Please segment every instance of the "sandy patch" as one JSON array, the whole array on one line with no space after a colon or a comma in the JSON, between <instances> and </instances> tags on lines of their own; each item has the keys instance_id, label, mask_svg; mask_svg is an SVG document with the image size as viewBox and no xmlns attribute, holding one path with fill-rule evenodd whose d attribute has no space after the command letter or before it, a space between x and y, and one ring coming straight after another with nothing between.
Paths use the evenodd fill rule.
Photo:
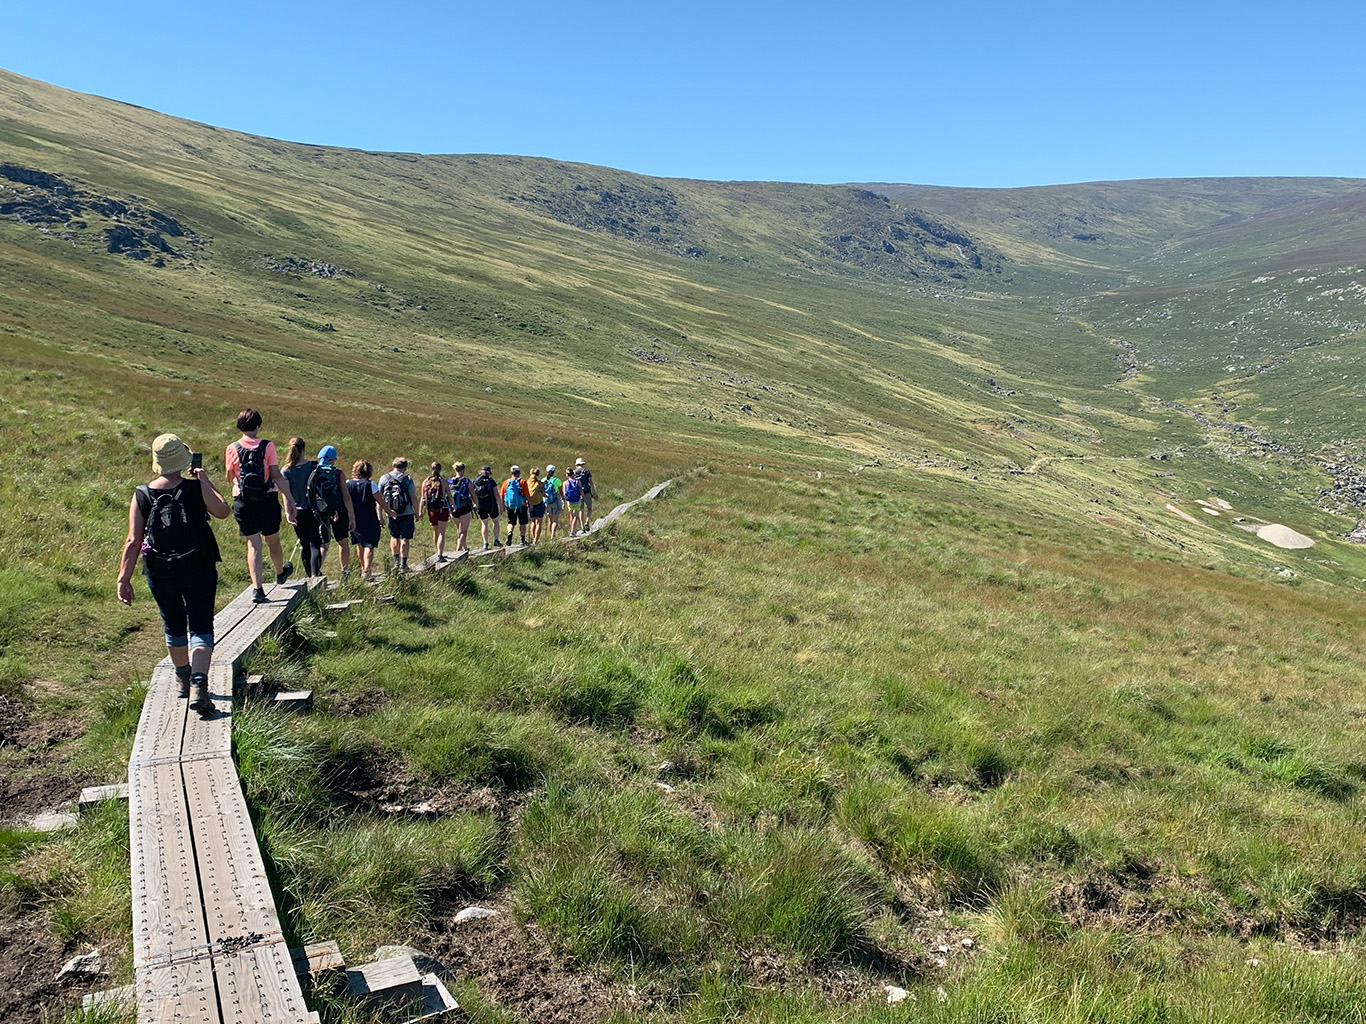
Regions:
<instances>
[{"instance_id":1,"label":"sandy patch","mask_svg":"<svg viewBox=\"0 0 1366 1024\"><path fill-rule=\"evenodd\" d=\"M1193 516L1173 504L1169 502L1165 506L1167 510L1192 523L1198 524L1200 521Z\"/></svg>"},{"instance_id":2,"label":"sandy patch","mask_svg":"<svg viewBox=\"0 0 1366 1024\"><path fill-rule=\"evenodd\" d=\"M1221 512L1216 509L1208 507L1202 507L1202 511L1211 516L1216 517L1221 516Z\"/></svg>"},{"instance_id":3,"label":"sandy patch","mask_svg":"<svg viewBox=\"0 0 1366 1024\"><path fill-rule=\"evenodd\" d=\"M1232 510L1233 506L1227 501L1221 498L1216 498L1214 504L1220 509L1227 511Z\"/></svg>"},{"instance_id":4,"label":"sandy patch","mask_svg":"<svg viewBox=\"0 0 1366 1024\"><path fill-rule=\"evenodd\" d=\"M1293 549L1310 548L1316 543L1310 538L1281 524L1267 524L1257 528L1255 532L1258 537L1280 548Z\"/></svg>"},{"instance_id":5,"label":"sandy patch","mask_svg":"<svg viewBox=\"0 0 1366 1024\"><path fill-rule=\"evenodd\" d=\"M1203 507L1215 507L1211 503L1203 499L1195 499L1195 503Z\"/></svg>"}]
</instances>

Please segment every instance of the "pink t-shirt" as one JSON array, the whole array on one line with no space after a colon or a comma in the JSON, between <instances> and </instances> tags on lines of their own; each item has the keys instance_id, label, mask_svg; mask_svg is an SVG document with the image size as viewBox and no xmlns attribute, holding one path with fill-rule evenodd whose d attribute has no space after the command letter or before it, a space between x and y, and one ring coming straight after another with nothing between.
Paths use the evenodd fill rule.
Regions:
<instances>
[{"instance_id":1,"label":"pink t-shirt","mask_svg":"<svg viewBox=\"0 0 1366 1024\"><path fill-rule=\"evenodd\" d=\"M266 446L264 460L268 493L278 493L272 478L271 469L279 465L274 442L257 438L242 437L239 441L227 446L225 453L226 476L232 485L232 493L235 498L240 494L239 478L240 474L240 466L236 445L240 444L245 448L254 450L263 442Z\"/></svg>"}]
</instances>

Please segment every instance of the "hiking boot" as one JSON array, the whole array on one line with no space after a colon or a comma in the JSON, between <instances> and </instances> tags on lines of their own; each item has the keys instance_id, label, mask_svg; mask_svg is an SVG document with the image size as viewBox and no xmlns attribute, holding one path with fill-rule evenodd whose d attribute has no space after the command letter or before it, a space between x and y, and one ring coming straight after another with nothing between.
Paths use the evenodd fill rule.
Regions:
<instances>
[{"instance_id":1,"label":"hiking boot","mask_svg":"<svg viewBox=\"0 0 1366 1024\"><path fill-rule=\"evenodd\" d=\"M257 604L264 604L269 602L263 587L257 587L253 596L252 603Z\"/></svg>"},{"instance_id":2,"label":"hiking boot","mask_svg":"<svg viewBox=\"0 0 1366 1024\"><path fill-rule=\"evenodd\" d=\"M191 678L194 695L190 707L201 715L206 717L214 712L215 708L209 695L207 674L194 674Z\"/></svg>"},{"instance_id":3,"label":"hiking boot","mask_svg":"<svg viewBox=\"0 0 1366 1024\"><path fill-rule=\"evenodd\" d=\"M487 541L483 541L483 550L490 550L490 543Z\"/></svg>"},{"instance_id":4,"label":"hiking boot","mask_svg":"<svg viewBox=\"0 0 1366 1024\"><path fill-rule=\"evenodd\" d=\"M407 571L409 567L408 565L408 561L405 557L401 560L400 567L401 571Z\"/></svg>"},{"instance_id":5,"label":"hiking boot","mask_svg":"<svg viewBox=\"0 0 1366 1024\"><path fill-rule=\"evenodd\" d=\"M294 567L292 562L287 560L283 564L281 571L276 575L275 579L276 585L281 585L286 582L294 571Z\"/></svg>"},{"instance_id":6,"label":"hiking boot","mask_svg":"<svg viewBox=\"0 0 1366 1024\"><path fill-rule=\"evenodd\" d=\"M351 574L351 568L346 568L341 571L341 579L344 580L348 578Z\"/></svg>"},{"instance_id":7,"label":"hiking boot","mask_svg":"<svg viewBox=\"0 0 1366 1024\"><path fill-rule=\"evenodd\" d=\"M448 560L447 556L443 554L438 556L437 561L439 563L446 563Z\"/></svg>"},{"instance_id":8,"label":"hiking boot","mask_svg":"<svg viewBox=\"0 0 1366 1024\"><path fill-rule=\"evenodd\" d=\"M175 672L178 684L178 697L183 699L188 698L189 694L191 674L190 665L176 667Z\"/></svg>"}]
</instances>

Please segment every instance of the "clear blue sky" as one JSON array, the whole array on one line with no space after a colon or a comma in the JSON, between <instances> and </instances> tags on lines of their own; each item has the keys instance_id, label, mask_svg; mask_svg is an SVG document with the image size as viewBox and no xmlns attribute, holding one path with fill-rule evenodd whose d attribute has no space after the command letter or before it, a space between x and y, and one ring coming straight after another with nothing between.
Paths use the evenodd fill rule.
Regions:
<instances>
[{"instance_id":1,"label":"clear blue sky","mask_svg":"<svg viewBox=\"0 0 1366 1024\"><path fill-rule=\"evenodd\" d=\"M884 181L990 186L1187 175L1366 175L1366 2L1095 0L1088 2L785 3L757 2L411 2L210 0L121 4L68 0L56 5L6 3L0 65L21 74L217 125L290 140L389 150L550 156L666 176L823 182Z\"/></svg>"}]
</instances>

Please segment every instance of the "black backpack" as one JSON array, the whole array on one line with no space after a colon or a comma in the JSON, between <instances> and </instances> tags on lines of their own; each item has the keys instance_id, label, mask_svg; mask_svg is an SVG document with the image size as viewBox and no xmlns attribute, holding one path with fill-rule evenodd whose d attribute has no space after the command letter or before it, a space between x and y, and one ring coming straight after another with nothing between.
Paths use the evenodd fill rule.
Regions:
<instances>
[{"instance_id":1,"label":"black backpack","mask_svg":"<svg viewBox=\"0 0 1366 1024\"><path fill-rule=\"evenodd\" d=\"M407 486L407 476L392 473L385 476L383 487L383 498L395 517L400 517L410 514L412 509L410 492Z\"/></svg>"},{"instance_id":2,"label":"black backpack","mask_svg":"<svg viewBox=\"0 0 1366 1024\"><path fill-rule=\"evenodd\" d=\"M307 485L309 500L316 515L322 519L332 519L344 510L344 503L340 489L340 471L334 467L317 464L310 475Z\"/></svg>"},{"instance_id":3,"label":"black backpack","mask_svg":"<svg viewBox=\"0 0 1366 1024\"><path fill-rule=\"evenodd\" d=\"M491 475L482 474L475 478L473 485L474 492L481 503L486 505L495 501L496 483Z\"/></svg>"},{"instance_id":4,"label":"black backpack","mask_svg":"<svg viewBox=\"0 0 1366 1024\"><path fill-rule=\"evenodd\" d=\"M162 572L191 567L192 560L201 553L200 544L207 518L207 510L203 509L201 500L198 508L186 494L187 488L181 485L169 490L153 492L148 485L137 487L138 503L145 521L144 550L150 570Z\"/></svg>"},{"instance_id":5,"label":"black backpack","mask_svg":"<svg viewBox=\"0 0 1366 1024\"><path fill-rule=\"evenodd\" d=\"M239 442L235 442L239 463L239 473L238 484L239 496L248 501L264 500L269 495L269 484L265 463L266 446L271 442L263 440L254 448L248 448Z\"/></svg>"}]
</instances>

